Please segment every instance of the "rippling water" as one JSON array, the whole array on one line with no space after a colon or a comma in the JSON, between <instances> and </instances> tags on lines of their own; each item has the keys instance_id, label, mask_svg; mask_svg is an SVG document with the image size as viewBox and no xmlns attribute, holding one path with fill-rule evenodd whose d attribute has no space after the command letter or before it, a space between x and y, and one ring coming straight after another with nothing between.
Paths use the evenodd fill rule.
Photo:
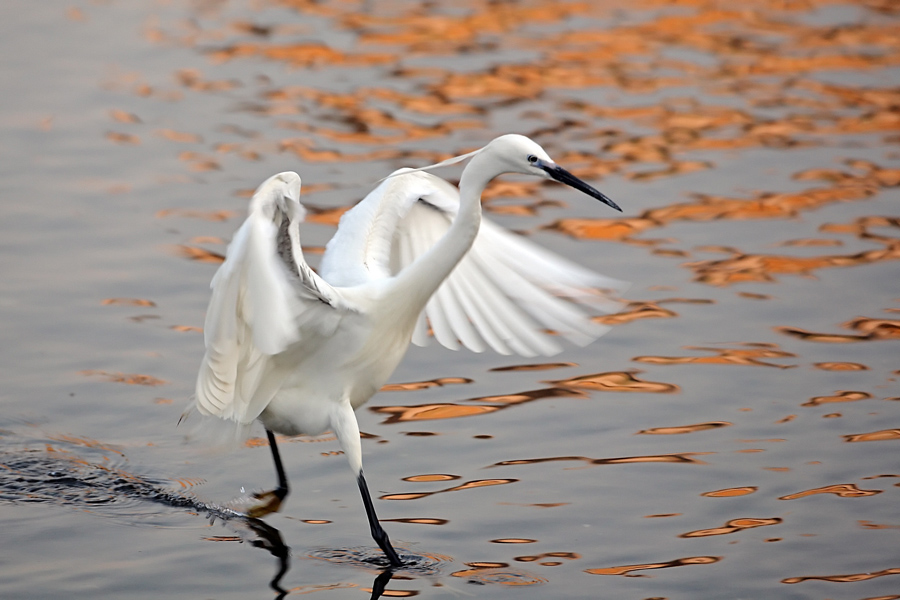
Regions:
<instances>
[{"instance_id":1,"label":"rippling water","mask_svg":"<svg viewBox=\"0 0 900 600\"><path fill-rule=\"evenodd\" d=\"M29 2L12 0L2 8L0 146L3 412L0 418L0 588L4 597L243 598L323 592L333 597L393 596L567 598L900 598L898 490L900 289L900 13L888 0L700 2L511 2L411 3L381 0L201 0ZM350 473L331 436L285 440L282 449L294 489L282 512L259 522L235 516L250 492L274 484L269 454L260 438L228 454L207 449L175 424L189 396L202 352L202 324L210 278L244 212L249 192L272 172L300 172L311 223L302 234L313 263L341 214L392 169L462 153L510 130L536 138L555 159L614 198L626 211L614 216L565 188L510 177L494 183L484 201L491 218L605 274L633 282L621 312L597 319L613 329L597 343L542 361L414 348L384 391L360 411L367 476L387 531L411 566L386 580Z\"/></svg>"}]
</instances>

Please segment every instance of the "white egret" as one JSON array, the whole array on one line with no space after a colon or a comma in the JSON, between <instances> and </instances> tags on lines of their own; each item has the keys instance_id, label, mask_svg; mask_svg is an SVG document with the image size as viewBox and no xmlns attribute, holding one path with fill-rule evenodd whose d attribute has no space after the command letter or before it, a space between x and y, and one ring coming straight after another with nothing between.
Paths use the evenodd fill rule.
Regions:
<instances>
[{"instance_id":1,"label":"white egret","mask_svg":"<svg viewBox=\"0 0 900 600\"><path fill-rule=\"evenodd\" d=\"M299 202L301 178L291 171L266 179L251 199L248 218L233 237L225 260L211 281L212 294L205 322L206 353L197 379L195 404L199 412L247 426L257 419L264 424L277 471L278 488L256 497L264 501L248 512L255 517L277 510L289 489L273 432L294 435L334 431L356 477L373 537L394 567L402 563L376 516L362 468L360 434L354 412L382 387L399 363L411 342L424 343L427 318L437 340L446 347L481 351L489 347L503 354L550 355L561 350L552 331L584 345L605 331L575 304L604 298L598 288L616 288L619 284L562 258L481 218L481 192L494 177L504 173L524 173L565 183L621 211L611 199L555 164L539 145L523 135L503 135L477 151L433 166L471 159L462 174L459 188L420 170L403 169L389 177L341 218L338 230L326 248L318 275L303 258L298 228L306 211Z\"/></svg>"}]
</instances>

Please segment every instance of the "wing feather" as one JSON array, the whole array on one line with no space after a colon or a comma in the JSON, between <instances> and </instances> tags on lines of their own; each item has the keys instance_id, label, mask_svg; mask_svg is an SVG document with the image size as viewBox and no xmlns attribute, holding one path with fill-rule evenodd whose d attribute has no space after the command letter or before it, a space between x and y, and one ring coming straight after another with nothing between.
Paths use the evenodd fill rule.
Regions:
<instances>
[{"instance_id":1,"label":"wing feather","mask_svg":"<svg viewBox=\"0 0 900 600\"><path fill-rule=\"evenodd\" d=\"M259 415L275 394L289 371L275 368L272 358L296 345L330 334L350 309L339 292L314 273L304 260L299 241L299 224L305 211L295 198L299 191L299 179L295 174L297 191L289 195L287 190L293 179L279 180L280 174L264 182L254 195L249 216L236 233L227 251L225 260L211 281L212 292L204 326L205 353L196 384L196 405L201 413L248 424ZM291 213L295 218L288 224Z\"/></svg>"},{"instance_id":2,"label":"wing feather","mask_svg":"<svg viewBox=\"0 0 900 600\"><path fill-rule=\"evenodd\" d=\"M420 346L428 342L426 321L438 343L455 350L460 346L479 352L489 347L500 354L551 355L560 352L559 335L581 346L604 334L605 329L591 320L593 314L612 311L620 305L610 299L609 290L623 290L625 284L603 276L563 258L483 218L473 246L427 302L413 329L412 342ZM401 170L382 181L366 198L342 216L340 227L328 246L320 268L325 279L335 285L349 286L395 275L424 255L448 230L459 209L459 192L453 185L424 171Z\"/></svg>"},{"instance_id":3,"label":"wing feather","mask_svg":"<svg viewBox=\"0 0 900 600\"><path fill-rule=\"evenodd\" d=\"M627 287L624 283L601 275L563 258L518 235L512 233L484 218L472 248L431 298L423 311L438 342L455 350L460 344L478 353L488 347L501 354L513 353L528 356L557 354L562 348L555 339L557 333L578 345L585 345L606 332L606 328L592 321L591 314L614 311L620 304L612 299L610 293ZM409 205L408 210L400 216L395 229L391 269L396 272L413 262L445 234L457 212L459 203L458 191L444 181L425 173L417 173L421 181L432 185L430 190L418 189L422 199ZM424 345L424 336L419 332L412 338L415 344Z\"/></svg>"}]
</instances>

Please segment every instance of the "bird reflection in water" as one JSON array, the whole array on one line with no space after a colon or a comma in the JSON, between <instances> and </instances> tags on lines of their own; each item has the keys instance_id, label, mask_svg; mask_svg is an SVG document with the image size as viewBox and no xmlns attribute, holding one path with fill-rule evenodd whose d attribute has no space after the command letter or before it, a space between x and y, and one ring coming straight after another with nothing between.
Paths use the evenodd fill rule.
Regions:
<instances>
[{"instance_id":1,"label":"bird reflection in water","mask_svg":"<svg viewBox=\"0 0 900 600\"><path fill-rule=\"evenodd\" d=\"M292 591L281 586L281 581L290 568L290 548L284 544L283 539L279 530L259 519L253 518L244 518L239 520L257 537L250 540L252 546L264 549L277 559L277 566L275 574L269 583L270 588L276 592L275 599L282 600ZM373 581L372 588L371 600L381 599L387 585L393 577L393 568L389 567L380 572Z\"/></svg>"}]
</instances>

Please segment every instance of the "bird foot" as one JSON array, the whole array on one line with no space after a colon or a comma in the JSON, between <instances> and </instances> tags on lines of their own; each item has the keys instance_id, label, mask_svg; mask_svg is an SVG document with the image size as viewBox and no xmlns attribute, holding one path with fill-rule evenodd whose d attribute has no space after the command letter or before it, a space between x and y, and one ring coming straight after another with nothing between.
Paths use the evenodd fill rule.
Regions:
<instances>
[{"instance_id":1,"label":"bird foot","mask_svg":"<svg viewBox=\"0 0 900 600\"><path fill-rule=\"evenodd\" d=\"M280 510L282 502L288 493L281 488L264 492L254 493L253 497L261 502L253 505L247 511L247 516L253 518L260 518Z\"/></svg>"}]
</instances>

